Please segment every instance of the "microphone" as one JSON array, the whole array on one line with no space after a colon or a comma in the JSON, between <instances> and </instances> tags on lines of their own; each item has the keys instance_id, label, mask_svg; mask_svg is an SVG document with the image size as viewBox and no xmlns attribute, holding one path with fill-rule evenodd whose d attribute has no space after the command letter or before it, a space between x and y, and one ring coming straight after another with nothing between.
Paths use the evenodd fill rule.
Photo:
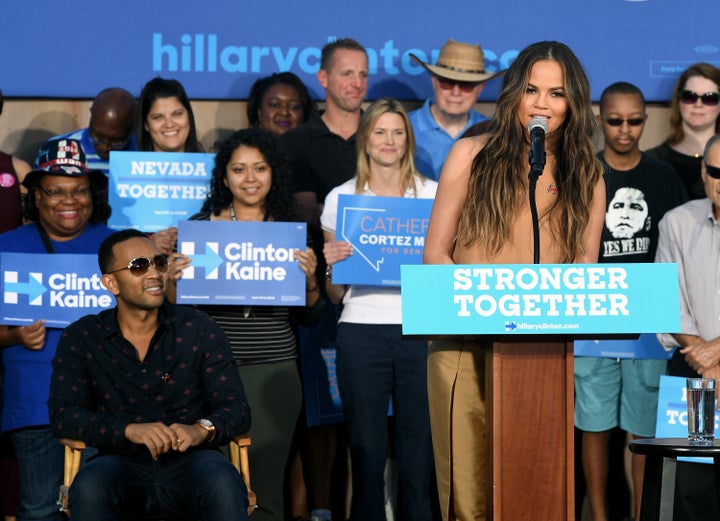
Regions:
<instances>
[{"instance_id":1,"label":"microphone","mask_svg":"<svg viewBox=\"0 0 720 521\"><path fill-rule=\"evenodd\" d=\"M529 163L531 167L531 172L538 176L542 174L546 162L545 143L545 134L547 130L547 119L537 116L532 118L528 126L528 131L530 135L530 140Z\"/></svg>"}]
</instances>

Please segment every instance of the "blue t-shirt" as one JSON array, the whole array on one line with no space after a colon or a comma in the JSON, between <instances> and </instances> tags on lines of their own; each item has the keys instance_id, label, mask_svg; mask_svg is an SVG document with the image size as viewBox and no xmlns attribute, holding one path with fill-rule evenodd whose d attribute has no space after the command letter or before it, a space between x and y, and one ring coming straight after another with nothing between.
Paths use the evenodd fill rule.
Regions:
<instances>
[{"instance_id":1,"label":"blue t-shirt","mask_svg":"<svg viewBox=\"0 0 720 521\"><path fill-rule=\"evenodd\" d=\"M49 421L47 404L52 367L51 363L63 329L47 328L45 344L42 350L36 351L30 350L18 344L2 349L3 362L5 373L1 427L3 432L21 428L48 425ZM55 253L70 254L97 254L101 242L114 231L106 226L98 223L90 223L82 234L72 240L61 242L50 240ZM36 224L28 224L0 235L0 252L47 253Z\"/></svg>"},{"instance_id":2,"label":"blue t-shirt","mask_svg":"<svg viewBox=\"0 0 720 521\"><path fill-rule=\"evenodd\" d=\"M467 129L476 124L490 119L474 110L470 111L467 125L455 138L451 137L433 118L430 108L434 100L428 99L421 108L409 113L409 118L413 128L416 142L415 167L422 174L434 180L439 180L440 174L446 158L453 145Z\"/></svg>"}]
</instances>

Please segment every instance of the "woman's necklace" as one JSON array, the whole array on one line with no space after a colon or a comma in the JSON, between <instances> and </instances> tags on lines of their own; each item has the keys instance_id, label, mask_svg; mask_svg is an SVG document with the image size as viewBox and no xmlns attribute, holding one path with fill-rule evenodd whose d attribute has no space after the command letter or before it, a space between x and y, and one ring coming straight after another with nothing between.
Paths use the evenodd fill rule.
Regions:
<instances>
[{"instance_id":1,"label":"woman's necklace","mask_svg":"<svg viewBox=\"0 0 720 521\"><path fill-rule=\"evenodd\" d=\"M682 141L676 145L676 150L685 155L691 156L695 158L700 158L702 155L702 151L699 151L697 147L698 146L694 147L690 144L684 141Z\"/></svg>"},{"instance_id":2,"label":"woman's necklace","mask_svg":"<svg viewBox=\"0 0 720 521\"><path fill-rule=\"evenodd\" d=\"M233 205L231 204L229 208L230 217L231 221L238 221L238 219ZM263 222L267 221L268 219L267 213L262 219Z\"/></svg>"}]
</instances>

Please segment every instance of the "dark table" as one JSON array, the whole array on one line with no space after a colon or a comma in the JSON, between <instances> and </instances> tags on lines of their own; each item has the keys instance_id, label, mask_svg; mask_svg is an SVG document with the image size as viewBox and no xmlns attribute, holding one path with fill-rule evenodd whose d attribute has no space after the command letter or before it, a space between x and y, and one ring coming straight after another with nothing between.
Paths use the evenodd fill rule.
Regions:
<instances>
[{"instance_id":1,"label":"dark table","mask_svg":"<svg viewBox=\"0 0 720 521\"><path fill-rule=\"evenodd\" d=\"M675 466L678 457L708 457L714 460L716 482L720 485L720 441L715 440L712 445L699 445L689 442L687 438L645 438L630 441L629 448L632 453L646 455L644 471L640 521L672 521L675 483ZM720 487L718 487L718 500L720 505Z\"/></svg>"}]
</instances>

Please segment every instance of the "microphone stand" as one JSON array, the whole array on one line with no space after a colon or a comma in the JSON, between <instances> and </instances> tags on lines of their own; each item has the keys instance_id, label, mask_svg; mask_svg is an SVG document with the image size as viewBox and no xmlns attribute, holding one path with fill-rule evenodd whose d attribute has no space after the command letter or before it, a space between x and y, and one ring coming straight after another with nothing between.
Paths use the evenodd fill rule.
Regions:
<instances>
[{"instance_id":1,"label":"microphone stand","mask_svg":"<svg viewBox=\"0 0 720 521\"><path fill-rule=\"evenodd\" d=\"M528 176L529 200L533 227L534 243L534 264L540 264L540 243L539 220L536 202L536 188L538 177L542 174L546 161L545 142L545 134L547 131L547 122L545 118L535 116L528 125L528 131L530 139L530 147L528 155L528 160L531 168Z\"/></svg>"},{"instance_id":2,"label":"microphone stand","mask_svg":"<svg viewBox=\"0 0 720 521\"><path fill-rule=\"evenodd\" d=\"M540 245L539 222L536 200L535 196L538 177L542 174L542 165L537 165L539 164L531 161L531 169L528 175L529 183L529 199L531 214L533 228L534 246L533 264L540 264Z\"/></svg>"}]
</instances>

